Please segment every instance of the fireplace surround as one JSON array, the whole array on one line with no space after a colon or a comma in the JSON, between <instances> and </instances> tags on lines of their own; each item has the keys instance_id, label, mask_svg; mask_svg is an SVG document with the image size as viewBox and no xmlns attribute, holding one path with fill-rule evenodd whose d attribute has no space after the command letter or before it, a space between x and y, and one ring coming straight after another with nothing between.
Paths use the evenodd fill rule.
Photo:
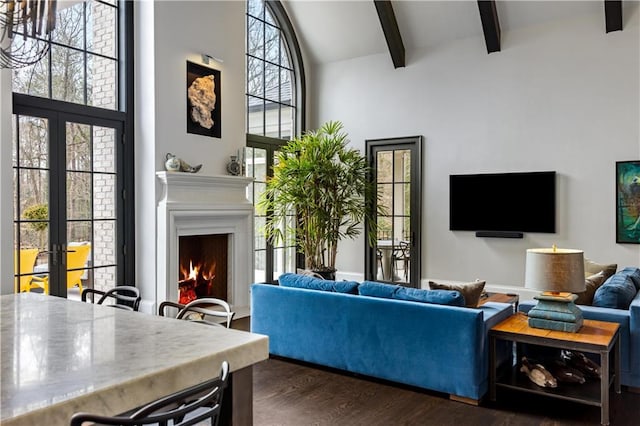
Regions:
<instances>
[{"instance_id":1,"label":"fireplace surround","mask_svg":"<svg viewBox=\"0 0 640 426\"><path fill-rule=\"evenodd\" d=\"M225 265L216 264L216 269L226 267L227 285L227 301L236 313L236 317L246 316L249 312L249 286L253 279L253 206L246 197L247 185L252 182L252 178L229 176L219 176L174 172L157 172L156 174L162 185L162 195L157 208L157 264L156 307L165 300L178 302L179 260L179 239L183 236L214 235L226 235L228 247Z\"/></svg>"}]
</instances>

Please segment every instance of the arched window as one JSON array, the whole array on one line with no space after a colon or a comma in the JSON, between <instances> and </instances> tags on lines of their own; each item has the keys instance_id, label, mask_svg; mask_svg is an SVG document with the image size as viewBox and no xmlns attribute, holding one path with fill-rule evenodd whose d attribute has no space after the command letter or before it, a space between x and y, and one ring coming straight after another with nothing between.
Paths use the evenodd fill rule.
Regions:
<instances>
[{"instance_id":1,"label":"arched window","mask_svg":"<svg viewBox=\"0 0 640 426\"><path fill-rule=\"evenodd\" d=\"M280 1L248 0L247 5L246 87L247 103L247 147L245 157L245 168L247 176L253 177L255 181L249 194L255 204L264 188L267 177L271 175L275 153L288 140L305 130L305 81L301 53L292 25ZM289 243L276 247L269 244L261 231L268 213L256 209L255 218L255 280L259 282L275 282L281 273L295 271L296 265L296 250L293 238L287 238Z\"/></svg>"},{"instance_id":2,"label":"arched window","mask_svg":"<svg viewBox=\"0 0 640 426\"><path fill-rule=\"evenodd\" d=\"M279 1L247 0L247 132L249 134L287 140L304 128L304 76L300 51L293 29L284 9Z\"/></svg>"}]
</instances>

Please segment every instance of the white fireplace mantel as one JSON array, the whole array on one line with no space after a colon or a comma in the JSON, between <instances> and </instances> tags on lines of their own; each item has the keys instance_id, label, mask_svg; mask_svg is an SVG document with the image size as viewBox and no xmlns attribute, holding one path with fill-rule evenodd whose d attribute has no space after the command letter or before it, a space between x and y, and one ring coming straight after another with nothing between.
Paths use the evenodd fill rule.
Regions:
<instances>
[{"instance_id":1,"label":"white fireplace mantel","mask_svg":"<svg viewBox=\"0 0 640 426\"><path fill-rule=\"evenodd\" d=\"M249 287L254 277L253 258L253 206L246 196L247 185L253 182L252 178L229 176L219 176L174 172L157 172L156 174L162 185L163 192L157 208L157 266L156 307L164 300L178 301L178 241L180 236L192 235L229 234L228 293L228 301L237 313L249 311Z\"/></svg>"},{"instance_id":2,"label":"white fireplace mantel","mask_svg":"<svg viewBox=\"0 0 640 426\"><path fill-rule=\"evenodd\" d=\"M161 202L170 203L205 204L235 204L252 205L246 197L246 189L247 185L253 182L253 178L233 176L215 175L203 175L191 173L173 172L156 172L157 176L163 185L163 192Z\"/></svg>"}]
</instances>

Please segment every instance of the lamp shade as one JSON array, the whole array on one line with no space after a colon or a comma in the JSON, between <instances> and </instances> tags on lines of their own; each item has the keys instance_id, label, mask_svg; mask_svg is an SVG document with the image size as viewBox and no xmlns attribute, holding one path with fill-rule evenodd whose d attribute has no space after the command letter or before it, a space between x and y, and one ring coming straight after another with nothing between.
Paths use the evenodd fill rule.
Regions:
<instances>
[{"instance_id":1,"label":"lamp shade","mask_svg":"<svg viewBox=\"0 0 640 426\"><path fill-rule=\"evenodd\" d=\"M585 291L584 259L582 250L561 249L555 248L548 248L528 249L526 255L525 280L525 287L541 291L578 293Z\"/></svg>"}]
</instances>

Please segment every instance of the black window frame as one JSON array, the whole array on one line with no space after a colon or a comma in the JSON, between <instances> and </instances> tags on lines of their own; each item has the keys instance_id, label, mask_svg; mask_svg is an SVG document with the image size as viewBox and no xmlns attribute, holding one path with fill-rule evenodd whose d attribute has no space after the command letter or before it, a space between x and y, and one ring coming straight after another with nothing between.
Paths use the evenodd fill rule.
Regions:
<instances>
[{"instance_id":1,"label":"black window frame","mask_svg":"<svg viewBox=\"0 0 640 426\"><path fill-rule=\"evenodd\" d=\"M296 112L291 136L295 137L306 130L306 82L301 50L292 24L281 2L277 0L264 0L264 8L268 11L280 30L285 44L289 48L288 57L290 62L288 70L292 71L295 82L295 102L292 102ZM266 102L274 101L263 96L263 134L249 134L249 118L250 110L249 101L250 97L260 98L248 93L248 83L247 85L246 125L247 130L246 143L247 147L267 150L267 176L273 176L274 153L289 140L265 136L266 130ZM274 268L274 248L267 240L265 280L271 283L278 282L273 278ZM272 25L267 22L265 15L261 18L249 14L247 9L246 22L248 32L250 17L261 20L267 25ZM304 268L304 256L300 253L296 253L296 268ZM247 62L247 79L248 77L248 58L250 57L247 40L246 52ZM281 122L279 118L279 134L281 137ZM278 103L287 106L292 105Z\"/></svg>"},{"instance_id":2,"label":"black window frame","mask_svg":"<svg viewBox=\"0 0 640 426\"><path fill-rule=\"evenodd\" d=\"M408 282L393 281L393 284L401 284L410 287L421 288L422 230L422 213L423 209L422 200L422 150L423 136L418 136L378 139L365 139L365 149L368 163L372 169L372 174L371 178L377 189L376 152L383 151L409 150L411 154L411 164L410 168L411 178L409 182L410 186L410 226L411 230L410 241L411 264ZM365 241L365 280L377 280L377 247L371 247ZM378 212L377 199L365 201L373 212ZM365 229L369 229L369 223L365 220ZM398 216L389 211L389 217ZM398 183L392 180L391 185ZM376 222L378 216L375 213Z\"/></svg>"},{"instance_id":3,"label":"black window frame","mask_svg":"<svg viewBox=\"0 0 640 426\"><path fill-rule=\"evenodd\" d=\"M119 0L117 31L118 38L117 51L118 60L117 64L118 82L116 91L117 99L117 106L115 110L86 105L86 80L85 84L85 104L75 103L37 96L12 92L13 114L31 115L43 117L57 122L52 126L55 133L49 137L58 138L60 131L58 123L70 118L79 118L83 124L105 125L109 126L115 124L122 132L122 140L118 143L120 151L116 158L116 168L120 177L117 188L119 192L117 209L118 225L116 232L119 243L117 257L118 272L117 283L135 286L135 249L134 142L134 18L133 14L134 6L133 0ZM51 288L51 295L66 295L66 288ZM14 218L13 227L21 221Z\"/></svg>"}]
</instances>

